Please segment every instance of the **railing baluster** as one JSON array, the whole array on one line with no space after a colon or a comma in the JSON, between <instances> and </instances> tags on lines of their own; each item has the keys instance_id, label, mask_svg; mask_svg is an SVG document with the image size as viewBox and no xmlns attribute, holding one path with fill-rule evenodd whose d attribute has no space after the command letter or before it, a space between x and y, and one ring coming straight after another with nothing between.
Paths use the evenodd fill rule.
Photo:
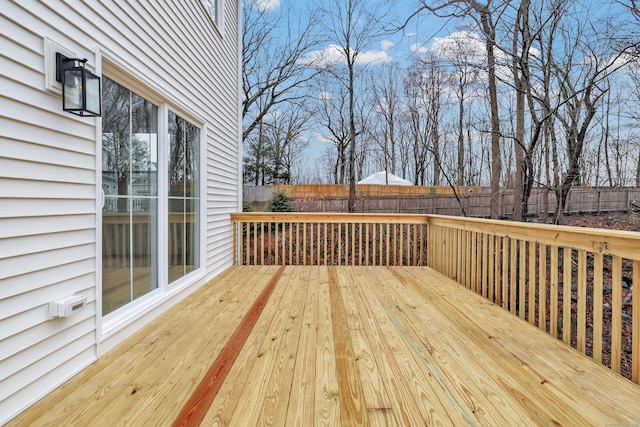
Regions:
<instances>
[{"instance_id":1,"label":"railing baluster","mask_svg":"<svg viewBox=\"0 0 640 427\"><path fill-rule=\"evenodd\" d=\"M495 271L494 276L495 283L494 287L495 291L495 297L494 301L497 305L501 305L502 300L501 287L502 278L501 273L501 246L502 240L500 236L495 236L495 252L494 271Z\"/></svg>"},{"instance_id":2,"label":"railing baluster","mask_svg":"<svg viewBox=\"0 0 640 427\"><path fill-rule=\"evenodd\" d=\"M338 224L338 265L342 265L347 265L346 258L345 256L345 260L344 264L342 262L342 257L341 253L342 249L342 228L343 224ZM346 226L348 224L344 224L346 228Z\"/></svg>"},{"instance_id":3,"label":"railing baluster","mask_svg":"<svg viewBox=\"0 0 640 427\"><path fill-rule=\"evenodd\" d=\"M509 310L514 316L517 312L517 304L516 299L517 293L516 289L518 282L516 269L518 257L518 247L516 239L510 236L509 241L510 258L509 267Z\"/></svg>"},{"instance_id":4,"label":"railing baluster","mask_svg":"<svg viewBox=\"0 0 640 427\"><path fill-rule=\"evenodd\" d=\"M293 223L289 222L288 224L289 234L289 251L287 259L289 260L289 264L292 265L294 264L293 253Z\"/></svg>"},{"instance_id":5,"label":"railing baluster","mask_svg":"<svg viewBox=\"0 0 640 427\"><path fill-rule=\"evenodd\" d=\"M245 253L245 264L243 265L251 265L250 262L250 239L251 233L250 231L251 227L251 223L247 223L246 228L246 235L245 244L246 248Z\"/></svg>"},{"instance_id":6,"label":"railing baluster","mask_svg":"<svg viewBox=\"0 0 640 427\"><path fill-rule=\"evenodd\" d=\"M593 357L596 362L602 363L603 326L603 271L604 269L603 254L599 252L594 253L593 287L594 291L593 302Z\"/></svg>"},{"instance_id":7,"label":"railing baluster","mask_svg":"<svg viewBox=\"0 0 640 427\"><path fill-rule=\"evenodd\" d=\"M370 228L369 224L365 224L366 229L366 233L365 252L365 265L369 266L370 265L369 258L369 249L370 235Z\"/></svg>"},{"instance_id":8,"label":"railing baluster","mask_svg":"<svg viewBox=\"0 0 640 427\"><path fill-rule=\"evenodd\" d=\"M272 231L273 226L271 222L267 223L268 248L267 261L268 265L273 265L272 258Z\"/></svg>"},{"instance_id":9,"label":"railing baluster","mask_svg":"<svg viewBox=\"0 0 640 427\"><path fill-rule=\"evenodd\" d=\"M518 314L521 319L526 319L526 242L523 240L519 240L519 269L518 286L519 292L518 296L519 302L519 312Z\"/></svg>"},{"instance_id":10,"label":"railing baluster","mask_svg":"<svg viewBox=\"0 0 640 427\"><path fill-rule=\"evenodd\" d=\"M547 333L546 318L547 296L547 276L546 272L547 268L547 245L541 243L539 247L538 282L538 295L539 299L538 314L538 327Z\"/></svg>"},{"instance_id":11,"label":"railing baluster","mask_svg":"<svg viewBox=\"0 0 640 427\"><path fill-rule=\"evenodd\" d=\"M448 255L447 264L447 275L450 277L454 277L455 269L455 261L456 257L455 248L455 229L450 227L447 230Z\"/></svg>"},{"instance_id":12,"label":"railing baluster","mask_svg":"<svg viewBox=\"0 0 640 427\"><path fill-rule=\"evenodd\" d=\"M357 253L357 265L361 266L362 264L362 255L363 251L362 242L362 235L363 237L362 230L362 223L358 223L358 229L357 233L358 237L357 240L358 244L357 247L358 249L356 253Z\"/></svg>"},{"instance_id":13,"label":"railing baluster","mask_svg":"<svg viewBox=\"0 0 640 427\"><path fill-rule=\"evenodd\" d=\"M264 265L265 263L264 255L265 251L265 241L264 236L265 238L265 231L264 233L265 227L265 223L261 221L261 246L260 250L261 254L260 258L261 260L260 265Z\"/></svg>"},{"instance_id":14,"label":"railing baluster","mask_svg":"<svg viewBox=\"0 0 640 427\"><path fill-rule=\"evenodd\" d=\"M240 222L238 223L232 223L233 241L233 264L236 265L240 265L239 261L238 250L238 240L241 238L239 234L239 230L242 226L244 224Z\"/></svg>"},{"instance_id":15,"label":"railing baluster","mask_svg":"<svg viewBox=\"0 0 640 427\"><path fill-rule=\"evenodd\" d=\"M535 267L536 263L536 242L530 241L528 244L529 275L528 284L528 322L531 324L535 324L536 312L535 301L536 303L536 271Z\"/></svg>"},{"instance_id":16,"label":"railing baluster","mask_svg":"<svg viewBox=\"0 0 640 427\"><path fill-rule=\"evenodd\" d=\"M356 225L352 223L351 226L351 265L356 265Z\"/></svg>"},{"instance_id":17,"label":"railing baluster","mask_svg":"<svg viewBox=\"0 0 640 427\"><path fill-rule=\"evenodd\" d=\"M506 236L502 238L502 259L501 288L502 286L501 295L502 300L501 302L504 309L508 311L509 302L508 295L508 283L509 285L508 276L508 248L509 240Z\"/></svg>"},{"instance_id":18,"label":"railing baluster","mask_svg":"<svg viewBox=\"0 0 640 427\"><path fill-rule=\"evenodd\" d=\"M331 260L330 264L335 266L336 262L336 244L337 240L336 231L336 224L331 224Z\"/></svg>"},{"instance_id":19,"label":"railing baluster","mask_svg":"<svg viewBox=\"0 0 640 427\"><path fill-rule=\"evenodd\" d=\"M632 381L637 384L640 384L640 261L634 259L632 269L632 332Z\"/></svg>"},{"instance_id":20,"label":"railing baluster","mask_svg":"<svg viewBox=\"0 0 640 427\"><path fill-rule=\"evenodd\" d=\"M275 264L278 265L283 265L284 263L281 264L279 261L278 251L279 247L279 238L280 224L279 222L275 222L275 235L274 237L275 241L274 245L275 253Z\"/></svg>"},{"instance_id":21,"label":"railing baluster","mask_svg":"<svg viewBox=\"0 0 640 427\"><path fill-rule=\"evenodd\" d=\"M421 259L423 252L421 245L422 239L422 232L423 230L420 224L416 224L414 227L414 251L413 266L419 266L423 265Z\"/></svg>"},{"instance_id":22,"label":"railing baluster","mask_svg":"<svg viewBox=\"0 0 640 427\"><path fill-rule=\"evenodd\" d=\"M495 256L495 236L488 236L488 265L487 263L488 271L488 293L486 296L490 301L494 302L495 294L495 263L496 265Z\"/></svg>"},{"instance_id":23,"label":"railing baluster","mask_svg":"<svg viewBox=\"0 0 640 427\"><path fill-rule=\"evenodd\" d=\"M398 265L403 266L404 264L403 257L404 259L404 247L403 242L404 244L403 233L403 224L396 224L399 229L399 239L398 237L399 243L399 254Z\"/></svg>"},{"instance_id":24,"label":"railing baluster","mask_svg":"<svg viewBox=\"0 0 640 427\"><path fill-rule=\"evenodd\" d=\"M302 255L303 259L303 265L307 265L307 261L311 265L313 265L313 241L309 241L310 236L312 239L313 233L312 235L313 230L311 230L311 233L307 233L307 231L309 224L305 222L303 225L303 241L304 239Z\"/></svg>"},{"instance_id":25,"label":"railing baluster","mask_svg":"<svg viewBox=\"0 0 640 427\"><path fill-rule=\"evenodd\" d=\"M587 303L586 299L587 295L586 271L587 267L587 255L585 250L580 250L578 253L578 283L577 318L577 349L583 353L586 351L586 309Z\"/></svg>"},{"instance_id":26,"label":"railing baluster","mask_svg":"<svg viewBox=\"0 0 640 427\"><path fill-rule=\"evenodd\" d=\"M322 223L318 222L317 225L317 237L316 235L317 243L316 242L317 250L317 261L316 265L318 266L323 265L326 261L326 255L327 251L326 244L326 223Z\"/></svg>"},{"instance_id":27,"label":"railing baluster","mask_svg":"<svg viewBox=\"0 0 640 427\"><path fill-rule=\"evenodd\" d=\"M551 246L550 261L550 333L554 338L558 338L558 304L559 282L558 252L559 248L555 246Z\"/></svg>"},{"instance_id":28,"label":"railing baluster","mask_svg":"<svg viewBox=\"0 0 640 427\"><path fill-rule=\"evenodd\" d=\"M325 267L327 265L328 251L327 253L328 247L328 232L327 234L328 229L328 225L329 224L325 223L323 224L324 234L323 244L324 250L323 255L324 263ZM320 261L319 264L320 266Z\"/></svg>"},{"instance_id":29,"label":"railing baluster","mask_svg":"<svg viewBox=\"0 0 640 427\"><path fill-rule=\"evenodd\" d=\"M253 233L253 260L252 265L258 265L258 256L257 252L258 242L258 222L254 222Z\"/></svg>"},{"instance_id":30,"label":"railing baluster","mask_svg":"<svg viewBox=\"0 0 640 427\"><path fill-rule=\"evenodd\" d=\"M618 256L612 256L612 300L611 343L611 369L615 372L620 373L621 365L621 351L622 329L622 259Z\"/></svg>"},{"instance_id":31,"label":"railing baluster","mask_svg":"<svg viewBox=\"0 0 640 427\"><path fill-rule=\"evenodd\" d=\"M389 262L390 248L389 244L390 238L390 228L389 230L390 225L388 222L386 225L386 232L385 236L386 240L386 264L384 265L390 265Z\"/></svg>"},{"instance_id":32,"label":"railing baluster","mask_svg":"<svg viewBox=\"0 0 640 427\"><path fill-rule=\"evenodd\" d=\"M462 236L462 230L456 228L455 233L455 280L461 283L463 279L462 274L462 261L463 257L461 252L462 246L461 242Z\"/></svg>"},{"instance_id":33,"label":"railing baluster","mask_svg":"<svg viewBox=\"0 0 640 427\"><path fill-rule=\"evenodd\" d=\"M483 234L482 239L482 282L481 295L487 298L488 294L488 282L489 260L489 238L488 234Z\"/></svg>"},{"instance_id":34,"label":"railing baluster","mask_svg":"<svg viewBox=\"0 0 640 427\"><path fill-rule=\"evenodd\" d=\"M567 247L563 248L564 255L563 258L563 310L562 308L563 325L562 330L563 340L567 345L571 345L571 280L572 270L571 266L572 262L572 249Z\"/></svg>"},{"instance_id":35,"label":"railing baluster","mask_svg":"<svg viewBox=\"0 0 640 427\"><path fill-rule=\"evenodd\" d=\"M471 235L471 280L469 283L469 288L473 291L477 292L478 286L478 233L472 230Z\"/></svg>"},{"instance_id":36,"label":"railing baluster","mask_svg":"<svg viewBox=\"0 0 640 427\"><path fill-rule=\"evenodd\" d=\"M304 247L301 245L300 238L300 222L296 222L295 225L296 232L295 235L295 243L294 247L295 251L295 260L296 265L300 265L301 264L300 259L302 250L301 252L300 248Z\"/></svg>"}]
</instances>

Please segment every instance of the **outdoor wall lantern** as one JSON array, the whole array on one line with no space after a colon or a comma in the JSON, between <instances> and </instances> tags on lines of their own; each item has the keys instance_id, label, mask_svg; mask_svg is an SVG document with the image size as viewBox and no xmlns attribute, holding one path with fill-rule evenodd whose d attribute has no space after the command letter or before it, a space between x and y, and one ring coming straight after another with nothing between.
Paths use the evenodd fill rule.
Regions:
<instances>
[{"instance_id":1,"label":"outdoor wall lantern","mask_svg":"<svg viewBox=\"0 0 640 427\"><path fill-rule=\"evenodd\" d=\"M56 80L62 83L62 92L63 110L81 116L101 116L101 82L100 78L85 68L86 59L74 58L69 58L57 51L56 56Z\"/></svg>"}]
</instances>

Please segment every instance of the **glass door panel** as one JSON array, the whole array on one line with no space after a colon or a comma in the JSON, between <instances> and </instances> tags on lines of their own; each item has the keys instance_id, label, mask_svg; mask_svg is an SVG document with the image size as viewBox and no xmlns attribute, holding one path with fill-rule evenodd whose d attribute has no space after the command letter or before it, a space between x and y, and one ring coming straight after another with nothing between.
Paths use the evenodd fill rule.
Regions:
<instances>
[{"instance_id":1,"label":"glass door panel","mask_svg":"<svg viewBox=\"0 0 640 427\"><path fill-rule=\"evenodd\" d=\"M173 113L169 112L169 139L168 186L169 190L168 199L169 214L168 259L168 274L170 283L196 269L200 266L199 212L200 204L199 188L200 184L199 166L200 162L200 128Z\"/></svg>"},{"instance_id":2,"label":"glass door panel","mask_svg":"<svg viewBox=\"0 0 640 427\"><path fill-rule=\"evenodd\" d=\"M158 284L157 275L158 196L157 183L157 106L105 76L103 82L102 185L105 196L105 205L103 209L103 251L102 256L103 314L108 314L156 288Z\"/></svg>"}]
</instances>

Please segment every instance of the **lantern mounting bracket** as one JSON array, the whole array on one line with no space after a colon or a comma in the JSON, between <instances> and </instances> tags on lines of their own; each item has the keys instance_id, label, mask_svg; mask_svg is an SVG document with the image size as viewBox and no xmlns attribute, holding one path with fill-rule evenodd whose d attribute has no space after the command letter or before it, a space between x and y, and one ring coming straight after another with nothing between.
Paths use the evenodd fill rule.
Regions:
<instances>
[{"instance_id":1,"label":"lantern mounting bracket","mask_svg":"<svg viewBox=\"0 0 640 427\"><path fill-rule=\"evenodd\" d=\"M63 81L64 70L70 67L76 62L80 63L84 68L84 64L88 61L86 58L82 59L78 58L70 58L59 52L56 52L56 81L61 82Z\"/></svg>"}]
</instances>

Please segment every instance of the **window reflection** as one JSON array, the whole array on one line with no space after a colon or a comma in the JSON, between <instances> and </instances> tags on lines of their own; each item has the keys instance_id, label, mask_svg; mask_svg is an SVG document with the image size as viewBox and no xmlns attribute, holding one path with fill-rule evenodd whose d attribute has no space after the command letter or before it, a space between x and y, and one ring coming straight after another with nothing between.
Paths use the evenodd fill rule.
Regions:
<instances>
[{"instance_id":1,"label":"window reflection","mask_svg":"<svg viewBox=\"0 0 640 427\"><path fill-rule=\"evenodd\" d=\"M103 314L107 314L156 288L158 283L157 276L157 177L158 172L157 145L158 136L157 132L158 110L154 104L105 76L102 87L103 110L102 123L102 187L105 194L105 205L103 209L103 277Z\"/></svg>"},{"instance_id":2,"label":"window reflection","mask_svg":"<svg viewBox=\"0 0 640 427\"><path fill-rule=\"evenodd\" d=\"M169 186L169 198L168 202L169 212L168 260L169 266L169 282L174 281L199 267L199 210L200 198L199 194L200 176L199 168L200 156L199 150L200 136L199 128L177 115L170 112L168 120L169 142L168 176Z\"/></svg>"}]
</instances>

